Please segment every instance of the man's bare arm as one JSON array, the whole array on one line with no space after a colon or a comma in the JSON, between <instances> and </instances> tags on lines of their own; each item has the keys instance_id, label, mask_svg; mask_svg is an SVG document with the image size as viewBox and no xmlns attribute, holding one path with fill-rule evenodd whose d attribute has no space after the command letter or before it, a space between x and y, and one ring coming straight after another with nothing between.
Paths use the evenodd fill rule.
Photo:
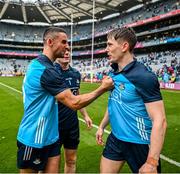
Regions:
<instances>
[{"instance_id":1,"label":"man's bare arm","mask_svg":"<svg viewBox=\"0 0 180 174\"><path fill-rule=\"evenodd\" d=\"M113 88L114 86L113 81L110 77L106 77L108 78L103 79L103 81L100 87L99 87L95 90L89 93L75 96L76 95L73 95L70 89L68 89L56 95L55 98L62 103L70 108L74 110L77 110L82 108L88 105L105 92Z\"/></svg>"}]
</instances>

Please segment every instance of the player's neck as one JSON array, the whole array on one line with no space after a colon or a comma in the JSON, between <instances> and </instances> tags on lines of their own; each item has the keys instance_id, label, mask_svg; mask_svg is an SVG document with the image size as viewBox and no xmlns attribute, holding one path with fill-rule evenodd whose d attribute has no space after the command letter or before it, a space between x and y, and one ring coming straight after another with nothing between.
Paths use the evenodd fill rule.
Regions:
<instances>
[{"instance_id":1,"label":"player's neck","mask_svg":"<svg viewBox=\"0 0 180 174\"><path fill-rule=\"evenodd\" d=\"M44 48L43 53L43 54L49 58L52 62L54 62L56 58L54 56L51 52L48 51L48 48Z\"/></svg>"},{"instance_id":2,"label":"player's neck","mask_svg":"<svg viewBox=\"0 0 180 174\"><path fill-rule=\"evenodd\" d=\"M64 64L60 63L62 69L64 70L68 70L70 65L68 64L70 63L62 63Z\"/></svg>"},{"instance_id":3,"label":"player's neck","mask_svg":"<svg viewBox=\"0 0 180 174\"><path fill-rule=\"evenodd\" d=\"M123 57L119 59L118 63L118 67L119 71L122 71L126 65L127 65L133 61L134 59L133 58L133 54L129 53L127 53L127 54L123 56Z\"/></svg>"}]
</instances>

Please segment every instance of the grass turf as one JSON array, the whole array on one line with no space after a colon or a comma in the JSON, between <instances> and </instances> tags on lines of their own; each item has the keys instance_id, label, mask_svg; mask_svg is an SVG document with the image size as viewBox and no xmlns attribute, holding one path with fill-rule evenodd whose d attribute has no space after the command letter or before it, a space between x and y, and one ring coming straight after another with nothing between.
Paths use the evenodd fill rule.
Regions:
<instances>
[{"instance_id":1,"label":"grass turf","mask_svg":"<svg viewBox=\"0 0 180 174\"><path fill-rule=\"evenodd\" d=\"M18 172L16 165L16 136L19 124L21 120L23 113L22 95L17 92L0 85L0 121L1 125L0 130L0 173L13 173ZM162 93L165 105L168 124L168 127L164 147L162 153L165 156L179 162L180 160L180 152L177 147L180 147L180 124L179 120L180 116L180 91L172 91L162 90ZM78 151L77 172L80 173L99 173L99 163L103 147L96 145L95 138L96 128L90 129L92 130L87 130L86 125L82 122L80 123L81 135L81 140ZM87 108L87 110L92 119L94 124L98 125L100 122L106 109L108 93L106 93L91 104ZM22 81L22 77L0 77L0 82L1 82L21 91ZM180 173L180 168L163 160L162 161L162 173ZM81 88L81 93L85 93L97 88L98 84L82 83ZM126 164L121 172L131 172ZM63 156L62 158L61 172L63 170ZM107 139L107 134L105 134L103 139ZM110 130L109 125L106 129Z\"/></svg>"}]
</instances>

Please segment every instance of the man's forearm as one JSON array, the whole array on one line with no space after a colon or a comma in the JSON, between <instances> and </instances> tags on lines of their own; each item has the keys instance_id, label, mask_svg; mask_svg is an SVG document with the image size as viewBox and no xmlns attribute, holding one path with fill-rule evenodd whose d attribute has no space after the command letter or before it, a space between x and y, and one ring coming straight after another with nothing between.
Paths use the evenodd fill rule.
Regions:
<instances>
[{"instance_id":1,"label":"man's forearm","mask_svg":"<svg viewBox=\"0 0 180 174\"><path fill-rule=\"evenodd\" d=\"M78 110L88 105L105 92L113 88L114 86L114 84L112 78L108 77L104 79L103 80L101 86L95 90L87 94L78 95L76 96L71 93L70 89L67 89L62 92L58 93L55 97L57 100L70 108L74 110Z\"/></svg>"},{"instance_id":2,"label":"man's forearm","mask_svg":"<svg viewBox=\"0 0 180 174\"><path fill-rule=\"evenodd\" d=\"M164 119L160 122L154 122L153 125L151 134L150 147L148 157L151 157L155 159L155 160L159 160L160 154L161 151L163 146L165 135L167 124L165 119Z\"/></svg>"},{"instance_id":3,"label":"man's forearm","mask_svg":"<svg viewBox=\"0 0 180 174\"><path fill-rule=\"evenodd\" d=\"M106 129L104 128L108 125L109 121L108 109L107 109L103 118L99 126L99 128L104 129Z\"/></svg>"},{"instance_id":4,"label":"man's forearm","mask_svg":"<svg viewBox=\"0 0 180 174\"><path fill-rule=\"evenodd\" d=\"M153 124L151 133L150 142L150 147L148 155L152 160L152 161L155 160L157 161L159 159L161 150L162 150L163 145L165 136L166 128L167 126L165 113L164 104L162 100L157 101L144 104L146 105L146 108L151 119Z\"/></svg>"},{"instance_id":5,"label":"man's forearm","mask_svg":"<svg viewBox=\"0 0 180 174\"><path fill-rule=\"evenodd\" d=\"M92 92L86 94L82 94L74 97L73 101L72 102L72 108L76 110L80 109L88 105L101 95L105 92L106 92L106 90L100 86L100 87L95 90Z\"/></svg>"},{"instance_id":6,"label":"man's forearm","mask_svg":"<svg viewBox=\"0 0 180 174\"><path fill-rule=\"evenodd\" d=\"M84 117L88 116L88 114L86 110L86 108L82 108L79 110L82 116Z\"/></svg>"}]
</instances>

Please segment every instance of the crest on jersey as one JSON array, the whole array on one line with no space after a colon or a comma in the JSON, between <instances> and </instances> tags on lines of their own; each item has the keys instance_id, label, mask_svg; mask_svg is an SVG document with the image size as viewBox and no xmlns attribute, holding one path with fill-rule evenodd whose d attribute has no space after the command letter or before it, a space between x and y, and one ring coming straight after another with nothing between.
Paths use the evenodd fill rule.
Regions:
<instances>
[{"instance_id":1,"label":"crest on jersey","mask_svg":"<svg viewBox=\"0 0 180 174\"><path fill-rule=\"evenodd\" d=\"M77 81L78 85L80 82L78 78Z\"/></svg>"},{"instance_id":2,"label":"crest on jersey","mask_svg":"<svg viewBox=\"0 0 180 174\"><path fill-rule=\"evenodd\" d=\"M124 90L125 89L125 85L122 83L121 82L119 86L120 90Z\"/></svg>"}]
</instances>

